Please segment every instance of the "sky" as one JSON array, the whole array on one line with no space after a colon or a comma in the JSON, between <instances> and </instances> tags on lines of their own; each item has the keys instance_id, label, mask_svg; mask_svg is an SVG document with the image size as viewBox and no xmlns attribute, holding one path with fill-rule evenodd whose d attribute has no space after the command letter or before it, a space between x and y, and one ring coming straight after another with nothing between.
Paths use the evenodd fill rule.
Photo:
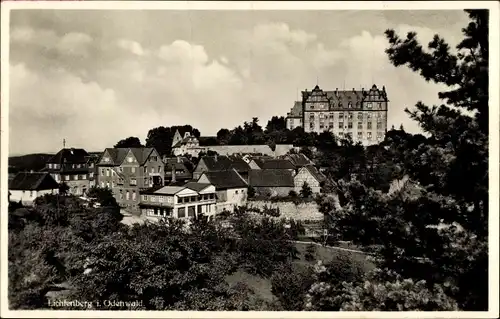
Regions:
<instances>
[{"instance_id":1,"label":"sky","mask_svg":"<svg viewBox=\"0 0 500 319\"><path fill-rule=\"evenodd\" d=\"M419 39L426 45L436 33L440 35L453 47L462 39L461 29L469 22L463 11L239 11L99 10L12 10L10 25L10 52L9 153L13 155L42 152L53 153L62 148L64 138L68 147L80 147L90 151L100 151L129 136L138 136L144 144L149 128L188 124L199 129L202 135L215 135L220 128L231 129L257 116L263 127L272 116L285 116L302 90L310 90L317 84L325 90L370 88L374 84L380 87L385 85L389 101L388 126L403 124L407 131L418 133L420 127L403 111L421 101L429 105L443 103L436 96L444 87L426 81L406 67L393 67L384 51L389 46L383 31L391 28L404 37L408 31L416 31Z\"/></svg>"}]
</instances>

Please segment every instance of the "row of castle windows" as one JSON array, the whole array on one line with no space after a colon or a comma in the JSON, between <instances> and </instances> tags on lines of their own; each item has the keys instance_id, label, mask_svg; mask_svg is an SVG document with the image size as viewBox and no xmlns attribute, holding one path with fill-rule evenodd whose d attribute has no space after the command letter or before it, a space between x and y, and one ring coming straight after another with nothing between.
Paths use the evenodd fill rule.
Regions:
<instances>
[{"instance_id":1,"label":"row of castle windows","mask_svg":"<svg viewBox=\"0 0 500 319\"><path fill-rule=\"evenodd\" d=\"M338 128L340 129L344 129L344 122L338 122ZM379 121L376 126L377 129L381 129L383 128L383 124ZM348 121L347 126L348 130L353 128L353 122L349 122ZM359 130L363 129L363 123L359 122L358 121L357 126ZM368 122L366 128L369 129L373 129L373 127L372 122ZM330 121L328 127L331 129L335 128L334 127L334 123ZM323 123L325 122L320 122L320 126L319 124L320 129L322 129L327 126ZM314 129L315 126L314 123L310 123L309 127L311 128L309 129Z\"/></svg>"},{"instance_id":2,"label":"row of castle windows","mask_svg":"<svg viewBox=\"0 0 500 319\"><path fill-rule=\"evenodd\" d=\"M339 113L338 116L341 121L345 117L349 119L351 119L355 116L353 112L349 112L344 116L344 113ZM328 118L332 119L334 118L334 114L335 113L331 112L328 117L325 113L319 113L318 117L321 119ZM357 117L358 120L362 120L364 115L363 116L364 112L358 112ZM315 113L310 113L309 116L310 121L313 121L315 117ZM381 117L382 119L383 115L381 112L376 112L376 117L380 119ZM372 117L372 113L366 113L366 117L367 119L371 119Z\"/></svg>"},{"instance_id":3,"label":"row of castle windows","mask_svg":"<svg viewBox=\"0 0 500 319\"><path fill-rule=\"evenodd\" d=\"M372 102L365 102L365 105L367 109L372 109L373 107L373 106ZM378 109L382 109L382 103L380 102L378 102L376 106L377 106ZM352 108L353 106L352 102L348 102L348 108ZM325 108L325 104L319 104L319 109ZM316 105L312 104L308 106L311 108L309 109L314 109ZM338 105L339 109L343 107L343 105L341 101ZM360 102L356 102L356 107L359 108L360 106ZM335 105L333 102L330 106L335 107Z\"/></svg>"}]
</instances>

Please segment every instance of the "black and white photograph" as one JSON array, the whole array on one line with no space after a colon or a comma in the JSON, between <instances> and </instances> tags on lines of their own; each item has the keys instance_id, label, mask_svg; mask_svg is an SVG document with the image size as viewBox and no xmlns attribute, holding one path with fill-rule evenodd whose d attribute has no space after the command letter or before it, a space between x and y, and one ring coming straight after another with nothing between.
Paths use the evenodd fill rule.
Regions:
<instances>
[{"instance_id":1,"label":"black and white photograph","mask_svg":"<svg viewBox=\"0 0 500 319\"><path fill-rule=\"evenodd\" d=\"M224 316L285 317L415 317L498 318L498 234L499 37L499 2L258 2L54 1L35 2L2 1L1 176L1 317L8 318L32 316L37 318L76 317L172 317L199 318Z\"/></svg>"}]
</instances>

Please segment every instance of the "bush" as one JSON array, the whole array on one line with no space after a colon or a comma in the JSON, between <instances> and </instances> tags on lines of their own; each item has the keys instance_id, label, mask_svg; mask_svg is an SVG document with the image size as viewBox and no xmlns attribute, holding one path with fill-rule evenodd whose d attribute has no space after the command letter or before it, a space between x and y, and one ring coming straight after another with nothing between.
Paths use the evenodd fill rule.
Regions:
<instances>
[{"instance_id":1,"label":"bush","mask_svg":"<svg viewBox=\"0 0 500 319\"><path fill-rule=\"evenodd\" d=\"M251 198L255 197L256 193L255 189L251 186L249 186L248 191L248 197Z\"/></svg>"},{"instance_id":2,"label":"bush","mask_svg":"<svg viewBox=\"0 0 500 319\"><path fill-rule=\"evenodd\" d=\"M313 261L316 257L316 245L312 244L309 244L306 249L306 252L304 256L307 262L308 261Z\"/></svg>"},{"instance_id":3,"label":"bush","mask_svg":"<svg viewBox=\"0 0 500 319\"><path fill-rule=\"evenodd\" d=\"M302 184L302 188L300 192L300 193L303 198L307 198L311 197L313 193L311 188L307 182L304 182L303 186Z\"/></svg>"},{"instance_id":4,"label":"bush","mask_svg":"<svg viewBox=\"0 0 500 319\"><path fill-rule=\"evenodd\" d=\"M298 195L296 191L292 190L290 191L288 196L292 198L296 198Z\"/></svg>"}]
</instances>

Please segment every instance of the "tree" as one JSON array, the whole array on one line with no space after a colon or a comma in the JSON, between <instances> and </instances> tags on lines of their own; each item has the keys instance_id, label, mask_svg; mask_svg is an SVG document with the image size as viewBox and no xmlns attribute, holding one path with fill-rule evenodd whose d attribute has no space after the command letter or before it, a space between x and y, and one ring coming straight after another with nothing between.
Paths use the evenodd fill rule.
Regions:
<instances>
[{"instance_id":1,"label":"tree","mask_svg":"<svg viewBox=\"0 0 500 319\"><path fill-rule=\"evenodd\" d=\"M88 271L73 278L72 283L76 289L72 297L82 300L108 300L131 301L137 300L143 302L138 310L159 310L172 309L221 310L225 305L224 300L229 297L228 287L223 278L236 269L228 256L220 253L225 236L211 225L201 220L195 222L195 230L189 232L180 220L163 220L156 224L146 223L142 225L136 225L126 232L115 232L105 237L91 250L86 253ZM113 307L102 303L95 308L120 310L129 309L126 305Z\"/></svg>"},{"instance_id":2,"label":"tree","mask_svg":"<svg viewBox=\"0 0 500 319\"><path fill-rule=\"evenodd\" d=\"M219 145L227 145L229 142L231 138L231 133L228 129L222 128L217 133L217 141Z\"/></svg>"},{"instance_id":3,"label":"tree","mask_svg":"<svg viewBox=\"0 0 500 319\"><path fill-rule=\"evenodd\" d=\"M271 282L272 286L271 291L278 300L282 309L285 311L302 311L305 307L305 297L308 290L313 282L312 277L312 269L308 268L304 268L302 269L295 266L286 265L274 272L271 278Z\"/></svg>"},{"instance_id":4,"label":"tree","mask_svg":"<svg viewBox=\"0 0 500 319\"><path fill-rule=\"evenodd\" d=\"M274 116L268 121L268 122L265 129L266 134L273 132L279 131L283 131L287 130L286 125L286 121L285 117L281 116L282 117Z\"/></svg>"},{"instance_id":5,"label":"tree","mask_svg":"<svg viewBox=\"0 0 500 319\"><path fill-rule=\"evenodd\" d=\"M376 265L385 273L396 272L399 279L372 278L364 294L358 288L351 298L369 298L351 303L350 309L378 310L381 300L366 302L379 289L392 290L396 294L404 285L408 297L419 295L422 300L407 299L413 309L435 309L448 310L453 307L451 299L456 300L459 310L486 310L488 306L488 255L487 251L488 215L488 10L467 10L471 21L463 31L465 38L457 47L459 54L452 55L445 41L436 35L428 46L430 52L426 52L416 39L416 33L410 32L405 40L400 39L393 30L385 31L390 45L386 52L394 66L406 65L426 79L449 86L450 90L438 94L447 103L431 108L418 101L414 110L405 110L430 137L413 136L401 130L392 132L385 146L406 177L393 183L387 192L383 193L356 181L338 183L338 205L326 205L322 208L331 218L332 231L357 244L371 249L376 256ZM446 302L430 305L425 301L434 297ZM388 304L392 310L398 310L400 302L392 301ZM391 143L390 139L404 141Z\"/></svg>"},{"instance_id":6,"label":"tree","mask_svg":"<svg viewBox=\"0 0 500 319\"><path fill-rule=\"evenodd\" d=\"M312 196L312 190L308 183L306 182L305 181L301 188L300 195L304 198L308 198Z\"/></svg>"},{"instance_id":7,"label":"tree","mask_svg":"<svg viewBox=\"0 0 500 319\"><path fill-rule=\"evenodd\" d=\"M305 257L306 261L311 261L315 259L316 251L316 245L312 244L309 244L306 249L306 253L304 257Z\"/></svg>"},{"instance_id":8,"label":"tree","mask_svg":"<svg viewBox=\"0 0 500 319\"><path fill-rule=\"evenodd\" d=\"M70 188L69 187L65 182L61 182L59 185L59 190L58 190L60 195L65 196L68 194Z\"/></svg>"},{"instance_id":9,"label":"tree","mask_svg":"<svg viewBox=\"0 0 500 319\"><path fill-rule=\"evenodd\" d=\"M120 140L117 144L115 144L114 148L139 148L144 147L138 137L128 137L128 138Z\"/></svg>"},{"instance_id":10,"label":"tree","mask_svg":"<svg viewBox=\"0 0 500 319\"><path fill-rule=\"evenodd\" d=\"M256 194L255 188L251 186L249 186L248 189L248 196L249 198L253 198Z\"/></svg>"},{"instance_id":11,"label":"tree","mask_svg":"<svg viewBox=\"0 0 500 319\"><path fill-rule=\"evenodd\" d=\"M87 196L93 200L93 203L99 203L101 207L102 206L107 206L114 207L118 208L119 206L112 192L109 188L102 188L95 186L94 186L88 190Z\"/></svg>"},{"instance_id":12,"label":"tree","mask_svg":"<svg viewBox=\"0 0 500 319\"><path fill-rule=\"evenodd\" d=\"M172 144L173 138L177 130L184 131L189 131L194 136L198 138L200 137L200 133L198 129L194 128L190 125L182 125L184 126L179 126L165 127L161 126L149 130L146 140L146 147L153 147L159 152L160 156L166 155L169 156L172 150Z\"/></svg>"}]
</instances>

